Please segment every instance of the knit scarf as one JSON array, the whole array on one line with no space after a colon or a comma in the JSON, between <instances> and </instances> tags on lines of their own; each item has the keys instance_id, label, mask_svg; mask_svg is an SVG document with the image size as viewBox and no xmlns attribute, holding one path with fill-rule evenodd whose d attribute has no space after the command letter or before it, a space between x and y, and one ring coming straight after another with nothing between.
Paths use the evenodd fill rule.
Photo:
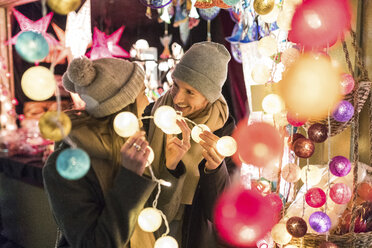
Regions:
<instances>
[{"instance_id":1,"label":"knit scarf","mask_svg":"<svg viewBox=\"0 0 372 248\"><path fill-rule=\"evenodd\" d=\"M181 203L191 205L200 176L198 166L203 159L202 152L203 151L202 147L191 139L190 141L191 147L182 159L182 161L186 168L186 177L182 194ZM223 96L221 96L218 100L213 103L209 103L198 115L189 117L193 121L198 124L206 124L211 130L213 132L223 127L228 117L228 107ZM152 166L155 176L159 176L161 171L166 168L165 163L166 134L151 121L149 127L148 136L148 140L152 149L153 149L155 156ZM151 115L154 116L155 111L161 106L167 105L173 107L173 100L169 90L164 95L157 100L152 108ZM193 126L191 123L187 122L191 130ZM149 173L147 169L145 173Z\"/></svg>"}]
</instances>

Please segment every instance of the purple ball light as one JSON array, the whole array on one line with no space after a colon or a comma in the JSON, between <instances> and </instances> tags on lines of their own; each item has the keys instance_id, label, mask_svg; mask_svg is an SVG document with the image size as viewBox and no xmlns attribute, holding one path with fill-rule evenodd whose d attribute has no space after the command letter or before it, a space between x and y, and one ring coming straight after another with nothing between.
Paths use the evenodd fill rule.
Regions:
<instances>
[{"instance_id":1,"label":"purple ball light","mask_svg":"<svg viewBox=\"0 0 372 248\"><path fill-rule=\"evenodd\" d=\"M331 227L331 220L329 216L325 213L320 211L317 211L310 215L309 220L309 224L313 230L319 233L323 233L328 231Z\"/></svg>"},{"instance_id":2,"label":"purple ball light","mask_svg":"<svg viewBox=\"0 0 372 248\"><path fill-rule=\"evenodd\" d=\"M354 109L353 105L349 102L345 100L342 100L335 109L332 115L335 120L341 122L345 122L349 121L352 117L354 113Z\"/></svg>"},{"instance_id":3,"label":"purple ball light","mask_svg":"<svg viewBox=\"0 0 372 248\"><path fill-rule=\"evenodd\" d=\"M350 172L351 168L351 164L349 160L345 157L341 156L337 156L333 157L329 165L330 172L334 175L338 177L342 177L347 175Z\"/></svg>"}]
</instances>

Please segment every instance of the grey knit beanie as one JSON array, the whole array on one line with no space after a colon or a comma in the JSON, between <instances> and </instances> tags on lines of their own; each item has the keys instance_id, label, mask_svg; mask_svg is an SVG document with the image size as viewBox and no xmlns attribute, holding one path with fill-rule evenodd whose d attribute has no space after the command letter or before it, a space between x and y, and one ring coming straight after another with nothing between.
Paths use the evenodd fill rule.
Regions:
<instances>
[{"instance_id":1,"label":"grey knit beanie","mask_svg":"<svg viewBox=\"0 0 372 248\"><path fill-rule=\"evenodd\" d=\"M207 98L208 101L212 103L216 101L221 95L222 87L226 80L228 68L228 63L231 57L227 49L222 44L211 42L201 42L193 44L189 50L184 55L176 66L172 75L177 79L183 81L191 86Z\"/></svg>"},{"instance_id":2,"label":"grey knit beanie","mask_svg":"<svg viewBox=\"0 0 372 248\"><path fill-rule=\"evenodd\" d=\"M94 60L90 60L85 57L73 59L69 65L67 70L64 74L62 79L63 85L68 91L78 93L82 99L86 104L86 111L97 118L107 116L119 111L128 105L134 102L144 85L144 71L136 64L123 59L111 58L105 58Z\"/></svg>"}]
</instances>

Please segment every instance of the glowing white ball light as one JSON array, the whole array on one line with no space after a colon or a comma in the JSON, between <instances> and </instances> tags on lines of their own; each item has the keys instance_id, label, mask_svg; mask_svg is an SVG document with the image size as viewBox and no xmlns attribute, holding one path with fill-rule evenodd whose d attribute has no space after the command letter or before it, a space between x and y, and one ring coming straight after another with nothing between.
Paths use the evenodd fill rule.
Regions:
<instances>
[{"instance_id":1,"label":"glowing white ball light","mask_svg":"<svg viewBox=\"0 0 372 248\"><path fill-rule=\"evenodd\" d=\"M176 122L177 119L180 118L172 107L168 106L160 106L155 112L154 117L154 121L158 128L159 127L164 133L169 134L177 134L181 133L181 129L178 126Z\"/></svg>"},{"instance_id":2,"label":"glowing white ball light","mask_svg":"<svg viewBox=\"0 0 372 248\"><path fill-rule=\"evenodd\" d=\"M270 94L266 96L265 96L262 102L262 107L265 112L269 114L275 114L279 113L283 111L285 107L284 106L284 102L280 96L276 94Z\"/></svg>"},{"instance_id":3,"label":"glowing white ball light","mask_svg":"<svg viewBox=\"0 0 372 248\"><path fill-rule=\"evenodd\" d=\"M198 136L204 131L210 131L210 129L207 125L203 124L199 124L195 126L194 126L191 132L191 136L193 140L197 143L199 143L201 140L202 139Z\"/></svg>"},{"instance_id":4,"label":"glowing white ball light","mask_svg":"<svg viewBox=\"0 0 372 248\"><path fill-rule=\"evenodd\" d=\"M258 43L258 50L261 55L266 56L268 57L273 55L276 53L278 46L277 47L277 42L274 37L270 36L264 36Z\"/></svg>"},{"instance_id":5,"label":"glowing white ball light","mask_svg":"<svg viewBox=\"0 0 372 248\"><path fill-rule=\"evenodd\" d=\"M135 134L139 129L139 125L137 117L133 113L129 112L122 112L118 114L117 114L115 118L113 123L114 129L117 134L122 137L129 137Z\"/></svg>"},{"instance_id":6,"label":"glowing white ball light","mask_svg":"<svg viewBox=\"0 0 372 248\"><path fill-rule=\"evenodd\" d=\"M178 248L178 244L176 240L173 237L169 236L165 236L160 238L155 242L154 248Z\"/></svg>"},{"instance_id":7,"label":"glowing white ball light","mask_svg":"<svg viewBox=\"0 0 372 248\"><path fill-rule=\"evenodd\" d=\"M33 100L40 101L46 100L51 97L54 93L56 88L56 84L55 80L54 75L50 70L45 67L41 66L35 66L28 69L23 75L21 81L21 85L22 89L26 96Z\"/></svg>"},{"instance_id":8,"label":"glowing white ball light","mask_svg":"<svg viewBox=\"0 0 372 248\"><path fill-rule=\"evenodd\" d=\"M227 157L232 156L237 150L237 145L236 140L229 136L223 136L217 141L216 148L218 152L219 153L224 156Z\"/></svg>"},{"instance_id":9,"label":"glowing white ball light","mask_svg":"<svg viewBox=\"0 0 372 248\"><path fill-rule=\"evenodd\" d=\"M146 166L148 166L153 162L154 158L154 153L153 149L149 146L147 146L147 149L151 150L150 151L147 161L147 162Z\"/></svg>"},{"instance_id":10,"label":"glowing white ball light","mask_svg":"<svg viewBox=\"0 0 372 248\"><path fill-rule=\"evenodd\" d=\"M304 166L301 170L301 179L304 184L306 184L307 183L310 187L319 183L322 177L322 171L317 167L313 165L308 165L310 166Z\"/></svg>"},{"instance_id":11,"label":"glowing white ball light","mask_svg":"<svg viewBox=\"0 0 372 248\"><path fill-rule=\"evenodd\" d=\"M269 67L264 64L256 64L253 68L251 72L252 79L258 84L263 84L268 82L270 78L271 74L271 71Z\"/></svg>"},{"instance_id":12,"label":"glowing white ball light","mask_svg":"<svg viewBox=\"0 0 372 248\"><path fill-rule=\"evenodd\" d=\"M161 225L162 221L162 217L158 209L150 207L149 207L142 210L138 217L138 224L143 231L149 232L153 232L157 230L158 230Z\"/></svg>"}]
</instances>

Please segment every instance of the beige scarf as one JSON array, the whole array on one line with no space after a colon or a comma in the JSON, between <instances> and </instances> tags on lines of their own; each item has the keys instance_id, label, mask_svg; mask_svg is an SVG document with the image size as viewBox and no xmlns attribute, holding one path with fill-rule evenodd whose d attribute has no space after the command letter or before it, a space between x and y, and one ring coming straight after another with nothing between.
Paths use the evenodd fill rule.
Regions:
<instances>
[{"instance_id":1,"label":"beige scarf","mask_svg":"<svg viewBox=\"0 0 372 248\"><path fill-rule=\"evenodd\" d=\"M186 168L186 177L182 194L181 203L186 204L192 204L193 197L200 177L198 167L203 158L202 154L203 148L197 143L195 143L191 138L191 147L182 159L183 162ZM212 132L222 128L228 117L228 107L223 96L221 96L217 101L212 104L210 104L195 117L190 117L191 120L198 124L205 124L210 128ZM148 136L148 140L154 152L155 156L152 167L156 176L160 175L160 170L165 169L165 157L166 135L161 129L157 128L153 121L151 121L149 127ZM152 109L151 115L153 116L157 108L161 106L166 105L173 107L173 101L169 90L165 95L158 99ZM191 130L193 126L191 123L187 122Z\"/></svg>"}]
</instances>

